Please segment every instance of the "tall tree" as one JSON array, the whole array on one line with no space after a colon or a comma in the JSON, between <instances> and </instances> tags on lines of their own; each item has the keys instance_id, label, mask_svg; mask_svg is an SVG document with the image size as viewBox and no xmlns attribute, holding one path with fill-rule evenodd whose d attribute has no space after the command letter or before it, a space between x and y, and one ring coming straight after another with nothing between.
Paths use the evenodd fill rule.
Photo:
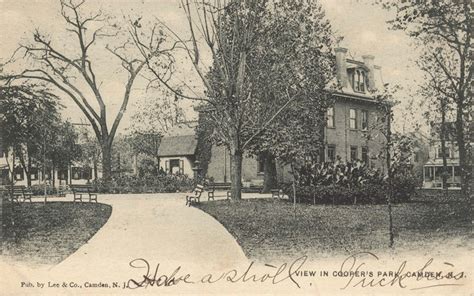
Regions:
<instances>
[{"instance_id":1,"label":"tall tree","mask_svg":"<svg viewBox=\"0 0 474 296\"><path fill-rule=\"evenodd\" d=\"M103 178L107 181L111 179L112 144L119 125L128 105L132 89L136 79L146 64L146 59L141 59L127 31L123 30L116 24L110 23L110 19L103 14L100 10L91 14L86 12L84 6L86 0L60 0L60 9L64 22L64 28L68 34L69 39L58 39L54 40L48 35L36 30L33 35L33 42L28 45L21 45L17 52L23 51L32 63L30 67L18 74L7 75L2 78L9 81L31 79L42 81L52 86L74 101L90 123L101 148ZM123 70L122 75L127 77L123 83L123 94L117 98L105 95L100 88L102 82L96 74L96 70L111 69L109 60L99 57L98 52L102 54L108 52L119 62ZM149 57L160 56L165 50L161 48L163 36L157 31L152 33L147 41L150 46ZM111 100L121 102L119 110L112 122L111 128L108 120L110 109L106 103ZM128 25L130 31L133 26L140 26L138 19ZM107 77L112 77L114 73L110 73ZM122 40L121 45L111 45L118 44ZM98 46L102 49L97 51Z\"/></svg>"},{"instance_id":2,"label":"tall tree","mask_svg":"<svg viewBox=\"0 0 474 296\"><path fill-rule=\"evenodd\" d=\"M252 91L260 100L260 108L270 108L278 97L284 97L287 91L297 98L270 124L268 128L257 136L251 146L253 153L263 155L265 162L265 174L264 191L268 191L275 186L276 179L275 156L287 164L308 156L315 159L320 153L323 142L323 130L326 123L325 116L327 108L331 103L331 87L330 82L335 78L335 59L332 52L333 34L329 21L325 17L324 11L317 1L295 0L297 1L271 1L271 11L264 23L266 33L257 40L258 50L251 55L249 71L252 78ZM259 122L260 109L255 111L253 121Z\"/></svg>"},{"instance_id":3,"label":"tall tree","mask_svg":"<svg viewBox=\"0 0 474 296\"><path fill-rule=\"evenodd\" d=\"M45 144L45 139L56 131L55 124L60 120L58 110L58 98L53 94L45 90L34 85L24 85L20 86L14 86L0 87L0 130L3 147L7 154L11 151L13 158L17 157L27 177L27 185L31 187L31 180L32 168L42 159L41 155ZM10 170L13 174L14 167Z\"/></svg>"},{"instance_id":4,"label":"tall tree","mask_svg":"<svg viewBox=\"0 0 474 296\"><path fill-rule=\"evenodd\" d=\"M408 1L400 0L394 1L378 0L385 8L394 10L396 14L393 20L389 22L393 29L405 31L422 51L422 57L418 64L426 74L427 82L437 94L434 98L452 101L454 105L456 128L456 139L458 147L461 172L461 182L462 192L467 195L470 174L469 165L471 165L468 153L470 149L470 142L468 129L472 118L472 94L469 94L472 83L474 68L472 64L472 55L474 47L472 40L473 29L472 22L473 4L471 0L445 1Z\"/></svg>"},{"instance_id":5,"label":"tall tree","mask_svg":"<svg viewBox=\"0 0 474 296\"><path fill-rule=\"evenodd\" d=\"M181 4L188 21L189 37L181 36L162 23L176 39L187 55L205 89L205 95L199 96L183 88L178 89L168 75L154 75L156 80L167 87L179 97L196 100L205 103L200 112L210 120L206 121L212 124L213 138L218 142L226 146L231 156L231 178L233 199L239 200L241 196L242 161L244 152L249 150L252 142L293 102L302 97L302 87L306 78L295 72L288 73L289 82L281 86L273 83L265 86L257 83L254 79L259 69L270 69L270 65L276 62L270 60L271 54L263 59L256 58L273 50L258 44L261 37L270 40L267 23L271 20L272 9L286 1L224 0L192 1L182 0ZM278 85L278 90L269 104L270 97L264 98L260 96L264 91L255 91L263 87L269 88ZM152 59L148 59L148 66L152 72L155 67ZM205 65L206 55L210 55L213 63ZM273 71L283 70L283 64L275 65ZM147 57L147 46L141 46L141 50ZM141 34L135 34L138 40ZM276 36L273 30L271 35ZM298 51L290 53L295 55Z\"/></svg>"}]
</instances>

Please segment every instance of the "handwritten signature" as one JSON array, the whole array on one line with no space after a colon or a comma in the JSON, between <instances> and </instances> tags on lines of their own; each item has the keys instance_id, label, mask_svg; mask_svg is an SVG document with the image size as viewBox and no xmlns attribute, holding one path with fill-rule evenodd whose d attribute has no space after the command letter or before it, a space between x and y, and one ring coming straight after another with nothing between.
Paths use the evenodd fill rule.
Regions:
<instances>
[{"instance_id":1,"label":"handwritten signature","mask_svg":"<svg viewBox=\"0 0 474 296\"><path fill-rule=\"evenodd\" d=\"M168 274L160 272L160 264L158 263L153 271L147 259L140 258L132 260L129 264L132 268L143 269L146 271L139 279L129 279L124 288L130 289L143 288L150 286L165 287L174 286L180 284L192 284L196 283L209 284L213 284L218 282L245 283L250 281L255 282L269 282L276 284L289 280L294 283L300 289L300 284L296 281L296 275L306 262L308 256L302 256L290 263L284 263L277 267L272 265L265 264L271 271L258 274L253 270L255 265L255 261L251 261L244 272L234 269L218 274L209 273L193 281L191 274L187 273L180 274L182 266L178 266L174 271Z\"/></svg>"},{"instance_id":2,"label":"handwritten signature","mask_svg":"<svg viewBox=\"0 0 474 296\"><path fill-rule=\"evenodd\" d=\"M463 271L429 271L434 259L432 258L428 259L422 267L413 271L407 270L407 261L403 261L398 267L396 271L390 272L377 271L363 272L366 268L366 262L361 260L365 256L376 260L380 260L376 255L370 252L360 252L347 257L342 263L339 272L347 275L348 280L341 289L346 289L350 287L360 287L364 288L373 287L391 287L408 288L409 283L412 284L414 280L416 283L420 283L423 285L410 288L412 290L416 290L444 286L462 286L457 282L466 276ZM445 267L454 268L453 264L444 261ZM424 285L427 281L430 284Z\"/></svg>"},{"instance_id":3,"label":"handwritten signature","mask_svg":"<svg viewBox=\"0 0 474 296\"><path fill-rule=\"evenodd\" d=\"M135 279L130 279L124 283L123 288L133 289L151 287L168 287L180 284L214 284L219 282L240 283L255 282L277 284L284 282L290 282L300 289L302 285L296 280L304 273L302 269L307 260L307 256L302 256L293 261L276 266L265 264L266 272L257 272L254 261L250 262L245 270L232 269L228 271L216 274L210 273L200 276L192 275L183 271L181 266L176 267L172 272L162 272L159 262L153 269L147 260L142 258L134 259L129 263L130 267L140 270L140 275ZM408 288L412 290L416 290L444 286L461 286L460 280L465 278L465 273L461 271L453 271L454 264L443 262L448 271L432 271L434 258L429 258L422 267L414 270L408 270L407 261L403 261L396 270L387 272L370 270L364 258L378 261L379 259L376 255L370 252L361 252L348 256L341 264L339 270L334 271L334 276L344 278L343 290L350 288L366 288L387 287Z\"/></svg>"}]
</instances>

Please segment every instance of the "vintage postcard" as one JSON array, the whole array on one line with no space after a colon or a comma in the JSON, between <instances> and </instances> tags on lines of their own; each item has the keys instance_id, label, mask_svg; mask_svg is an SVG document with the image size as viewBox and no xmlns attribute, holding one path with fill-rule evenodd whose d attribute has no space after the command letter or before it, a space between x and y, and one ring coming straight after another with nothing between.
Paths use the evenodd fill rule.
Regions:
<instances>
[{"instance_id":1,"label":"vintage postcard","mask_svg":"<svg viewBox=\"0 0 474 296\"><path fill-rule=\"evenodd\" d=\"M1 220L0 295L140 295L145 294L240 295L473 295L474 264L472 227L473 169L473 2L468 0L0 0L0 216Z\"/></svg>"}]
</instances>

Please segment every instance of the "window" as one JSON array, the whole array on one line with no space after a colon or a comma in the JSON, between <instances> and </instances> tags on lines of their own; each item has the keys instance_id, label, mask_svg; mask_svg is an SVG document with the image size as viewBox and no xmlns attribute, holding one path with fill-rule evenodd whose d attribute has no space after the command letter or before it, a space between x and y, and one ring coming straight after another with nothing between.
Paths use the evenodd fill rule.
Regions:
<instances>
[{"instance_id":1,"label":"window","mask_svg":"<svg viewBox=\"0 0 474 296\"><path fill-rule=\"evenodd\" d=\"M431 182L433 180L434 172L434 168L432 167L424 167L424 178L425 182Z\"/></svg>"},{"instance_id":2,"label":"window","mask_svg":"<svg viewBox=\"0 0 474 296\"><path fill-rule=\"evenodd\" d=\"M365 92L365 72L360 70L359 70L354 71L352 82L353 80L353 87L354 91L359 92Z\"/></svg>"},{"instance_id":3,"label":"window","mask_svg":"<svg viewBox=\"0 0 474 296\"><path fill-rule=\"evenodd\" d=\"M368 111L364 110L362 110L361 113L361 126L362 130L366 131L368 128Z\"/></svg>"},{"instance_id":4,"label":"window","mask_svg":"<svg viewBox=\"0 0 474 296\"><path fill-rule=\"evenodd\" d=\"M438 146L436 149L436 158L443 158L443 155L441 146ZM446 158L450 158L450 149L449 147L445 147L445 152Z\"/></svg>"},{"instance_id":5,"label":"window","mask_svg":"<svg viewBox=\"0 0 474 296\"><path fill-rule=\"evenodd\" d=\"M265 160L264 156L262 155L258 155L257 158L257 174L264 174Z\"/></svg>"},{"instance_id":6,"label":"window","mask_svg":"<svg viewBox=\"0 0 474 296\"><path fill-rule=\"evenodd\" d=\"M42 173L42 179L44 182L45 178L47 180L51 180L52 173L52 169L51 168L47 168L44 175Z\"/></svg>"},{"instance_id":7,"label":"window","mask_svg":"<svg viewBox=\"0 0 474 296\"><path fill-rule=\"evenodd\" d=\"M184 174L184 161L179 159L169 159L171 160L167 160L165 164L166 170L168 173L176 175L180 175Z\"/></svg>"},{"instance_id":8,"label":"window","mask_svg":"<svg viewBox=\"0 0 474 296\"><path fill-rule=\"evenodd\" d=\"M60 180L67 180L68 178L68 170L65 168L61 169L59 169L58 174L59 181Z\"/></svg>"},{"instance_id":9,"label":"window","mask_svg":"<svg viewBox=\"0 0 474 296\"><path fill-rule=\"evenodd\" d=\"M350 149L350 157L351 161L356 161L358 158L358 148L354 146L353 145Z\"/></svg>"},{"instance_id":10,"label":"window","mask_svg":"<svg viewBox=\"0 0 474 296\"><path fill-rule=\"evenodd\" d=\"M8 184L10 180L10 174L9 169L0 169L0 184Z\"/></svg>"},{"instance_id":11,"label":"window","mask_svg":"<svg viewBox=\"0 0 474 296\"><path fill-rule=\"evenodd\" d=\"M14 169L15 180L17 181L21 181L24 180L24 172L22 167L18 166Z\"/></svg>"},{"instance_id":12,"label":"window","mask_svg":"<svg viewBox=\"0 0 474 296\"><path fill-rule=\"evenodd\" d=\"M442 182L442 179L443 167L436 166L438 167L435 167L434 177L434 181L440 183Z\"/></svg>"},{"instance_id":13,"label":"window","mask_svg":"<svg viewBox=\"0 0 474 296\"><path fill-rule=\"evenodd\" d=\"M327 127L332 128L336 127L335 126L334 109L334 107L329 107L327 110Z\"/></svg>"},{"instance_id":14,"label":"window","mask_svg":"<svg viewBox=\"0 0 474 296\"><path fill-rule=\"evenodd\" d=\"M77 180L83 179L84 180L90 180L92 175L92 169L87 167L72 167L72 179Z\"/></svg>"},{"instance_id":15,"label":"window","mask_svg":"<svg viewBox=\"0 0 474 296\"><path fill-rule=\"evenodd\" d=\"M310 164L314 162L314 160L313 156L309 155L305 155L304 157L305 163Z\"/></svg>"},{"instance_id":16,"label":"window","mask_svg":"<svg viewBox=\"0 0 474 296\"><path fill-rule=\"evenodd\" d=\"M89 180L92 178L92 168L88 167L84 167L83 169L82 167L82 179Z\"/></svg>"},{"instance_id":17,"label":"window","mask_svg":"<svg viewBox=\"0 0 474 296\"><path fill-rule=\"evenodd\" d=\"M350 129L357 129L357 113L355 109L351 109L349 110L350 124Z\"/></svg>"},{"instance_id":18,"label":"window","mask_svg":"<svg viewBox=\"0 0 474 296\"><path fill-rule=\"evenodd\" d=\"M369 164L368 149L368 147L362 147L361 150L361 155L362 153L361 157L363 162L367 165Z\"/></svg>"},{"instance_id":19,"label":"window","mask_svg":"<svg viewBox=\"0 0 474 296\"><path fill-rule=\"evenodd\" d=\"M38 169L36 168L31 168L30 171L30 176L31 180L38 180Z\"/></svg>"},{"instance_id":20,"label":"window","mask_svg":"<svg viewBox=\"0 0 474 296\"><path fill-rule=\"evenodd\" d=\"M81 179L80 174L80 168L78 167L72 167L71 170L72 178L73 180L77 180Z\"/></svg>"},{"instance_id":21,"label":"window","mask_svg":"<svg viewBox=\"0 0 474 296\"><path fill-rule=\"evenodd\" d=\"M328 161L333 162L335 161L335 146L333 145L329 145L327 148L327 157Z\"/></svg>"}]
</instances>

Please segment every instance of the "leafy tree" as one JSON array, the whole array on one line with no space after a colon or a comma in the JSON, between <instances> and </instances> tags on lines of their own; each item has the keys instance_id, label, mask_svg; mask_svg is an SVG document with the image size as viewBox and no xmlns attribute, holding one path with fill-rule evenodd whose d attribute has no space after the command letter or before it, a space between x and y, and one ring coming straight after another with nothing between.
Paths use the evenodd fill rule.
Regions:
<instances>
[{"instance_id":1,"label":"leafy tree","mask_svg":"<svg viewBox=\"0 0 474 296\"><path fill-rule=\"evenodd\" d=\"M178 102L170 91L165 89L154 89L153 97L146 97L137 103L137 110L133 115L131 119L131 125L129 129L128 141L131 145L135 153L147 156L155 161L156 169L159 165L159 157L158 152L162 137L173 127L178 123L185 121L184 112Z\"/></svg>"},{"instance_id":2,"label":"leafy tree","mask_svg":"<svg viewBox=\"0 0 474 296\"><path fill-rule=\"evenodd\" d=\"M10 168L12 173L15 166L14 161L17 156L27 177L27 184L31 187L31 174L33 165L37 163L43 158L41 153L47 138L56 132L55 123L60 121L58 110L58 98L53 94L35 85L24 85L20 86L6 86L0 87L0 121L2 142L8 158L8 154L11 148L12 153L13 163Z\"/></svg>"},{"instance_id":3,"label":"leafy tree","mask_svg":"<svg viewBox=\"0 0 474 296\"><path fill-rule=\"evenodd\" d=\"M472 17L473 5L471 0L445 1L406 1L402 0L392 1L378 0L384 7L395 11L396 15L390 22L392 29L405 31L411 37L422 52L418 65L425 73L426 80L424 88L430 88L430 97L436 100L440 100L441 105L452 104L455 111L456 133L456 138L459 151L462 185L462 192L467 195L470 176L469 166L471 157L469 155L470 147L469 130L472 119L472 81L474 69L472 65L472 54L473 50L472 35Z\"/></svg>"},{"instance_id":4,"label":"leafy tree","mask_svg":"<svg viewBox=\"0 0 474 296\"><path fill-rule=\"evenodd\" d=\"M32 61L31 65L21 72L2 76L10 82L17 80L31 79L46 82L49 86L54 87L67 97L73 100L90 123L101 148L103 177L107 183L111 178L112 144L119 125L128 105L132 89L136 79L146 64L146 59L141 59L127 30L122 30L118 23L112 23L100 10L91 14L87 13L84 8L85 0L60 0L60 9L64 22L64 28L72 39L54 40L48 35L35 30L32 43L27 45L21 45L17 52L22 52ZM108 53L119 62L123 70L120 74L127 77L123 82L123 96L111 98L104 94L100 87L102 82L97 74L96 69L108 69L115 70L109 65L110 60L101 58L96 52ZM148 58L159 56L166 52L161 46L163 40L162 31L155 31L147 42L149 46ZM106 99L111 99L122 103L110 127L108 119L110 115ZM134 26L140 26L139 20L130 23L129 31ZM99 45L103 47L97 51ZM116 46L111 44L121 43Z\"/></svg>"},{"instance_id":5,"label":"leafy tree","mask_svg":"<svg viewBox=\"0 0 474 296\"><path fill-rule=\"evenodd\" d=\"M311 50L300 47L307 41L309 36L304 36L305 40L292 47L293 52L280 45L281 53L271 48L277 43L272 42L272 38L295 40L299 32L315 29L325 31L326 27L323 21L312 24L308 20L317 20L321 15L320 11L306 10L315 14L305 17L307 28L299 28L296 20L284 20L294 31L287 29L281 37L275 28L271 27L273 17L285 19L284 8L293 6L287 1L223 0L196 1L182 0L181 4L188 21L189 37L178 34L164 24L160 23L172 34L191 62L198 77L205 89L205 95L198 95L174 81L168 73L163 74L155 73L154 79L166 87L179 97L199 101L204 104L200 108L201 114L207 117L214 142L225 145L231 154L231 178L233 199L239 200L241 196L241 175L243 154L249 151L252 144L291 104L304 96L304 88L309 86L309 78L296 71L298 66L309 67L302 72L308 73L311 66L317 73L325 67L324 63L314 68L315 63L304 64L301 59L307 57ZM279 63L278 58L285 57L284 52L294 57L293 62L298 61L298 65ZM146 58L148 50L146 46L142 46L143 42L136 42ZM152 72L160 67L154 66L153 59L149 59L148 66ZM276 88L273 95L263 96L264 92L272 87ZM212 65L205 65L205 55L211 55ZM268 74L280 71L280 76L264 77L267 70ZM315 7L300 1L298 5L302 8ZM326 47L318 52L315 47L313 53L319 55L326 51ZM316 47L327 42L315 39ZM137 32L134 39L139 40L141 35ZM321 85L317 80L315 89ZM304 13L298 15L304 18ZM280 28L284 28L284 21Z\"/></svg>"},{"instance_id":6,"label":"leafy tree","mask_svg":"<svg viewBox=\"0 0 474 296\"><path fill-rule=\"evenodd\" d=\"M161 23L171 33L179 47L184 50L205 89L205 95L200 96L183 87L174 83L169 72L157 73L160 68L156 66L153 58L149 58L149 48L141 40L142 32L138 30L134 35L138 47L148 61L147 65L150 71L155 74L154 79L166 87L179 97L203 102L205 106L201 109L213 124L213 138L227 146L231 154L231 169L232 197L236 200L241 199L241 178L243 154L248 149L250 142L268 126L296 97L289 89L283 97L277 97L273 104L266 109L257 109L260 102L251 90L252 77L249 75L250 57L254 51L260 49L256 46L258 38L262 37L264 16L271 10L266 8L269 1L243 0L213 0L190 3L190 0L184 0L180 2L188 20L189 38L179 35L165 24ZM259 123L254 123L248 115L261 110ZM212 65L203 65L203 58L208 52L212 57Z\"/></svg>"},{"instance_id":7,"label":"leafy tree","mask_svg":"<svg viewBox=\"0 0 474 296\"><path fill-rule=\"evenodd\" d=\"M276 188L276 176L275 157L286 163L293 163L306 157L316 158L320 153L323 144L322 137L325 120L325 113L332 100L330 94L330 82L335 76L335 59L332 53L333 34L329 23L320 5L315 1L297 0L299 1L273 1L271 12L265 22L265 33L257 41L258 47L262 50L258 50L251 56L250 67L250 76L254 78L252 85L254 95L260 98L261 108L271 108L277 97L284 97L286 92L292 93L297 98L267 128L255 138L252 144L252 149L255 154L263 155L265 159L265 178L264 191L268 191L272 188ZM261 110L252 114L254 121L259 122Z\"/></svg>"},{"instance_id":8,"label":"leafy tree","mask_svg":"<svg viewBox=\"0 0 474 296\"><path fill-rule=\"evenodd\" d=\"M46 136L43 140L44 142L42 146L40 155L44 155L44 161L42 161L43 172L45 172L48 167L54 172L57 168L66 168L74 161L82 160L83 154L82 147L78 143L78 134L72 123L65 121L57 121L59 122L54 122L50 133L46 134ZM52 183L55 187L55 175L53 172L52 177Z\"/></svg>"}]
</instances>

